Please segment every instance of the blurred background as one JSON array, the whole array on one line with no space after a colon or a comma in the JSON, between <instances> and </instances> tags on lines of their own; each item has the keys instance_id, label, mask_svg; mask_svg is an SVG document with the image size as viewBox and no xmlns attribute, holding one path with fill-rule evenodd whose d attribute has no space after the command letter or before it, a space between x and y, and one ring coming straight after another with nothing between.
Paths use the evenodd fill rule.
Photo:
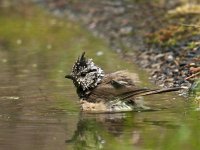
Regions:
<instances>
[{"instance_id":1,"label":"blurred background","mask_svg":"<svg viewBox=\"0 0 200 150\"><path fill-rule=\"evenodd\" d=\"M83 1L73 0L0 0L0 128L0 149L7 150L23 150L28 149L33 150L37 149L46 150L57 149L61 150L68 149L123 149L127 150L132 149L199 149L199 122L199 111L194 111L198 104L194 99L184 98L174 94L159 95L145 98L145 103L156 111L133 112L112 114L84 114L80 113L77 95L73 84L63 77L69 73L74 62L84 50L87 57L92 58L96 64L102 67L107 73L126 69L139 75L141 87L156 87L149 79L151 75L139 67L136 63L147 69L151 70L156 62L166 61L160 58L155 62L149 61L149 56L154 57L161 53L169 57L169 47L174 52L176 47L181 52L173 56L190 64L193 58L199 57L199 29L194 26L198 26L200 21L199 15L200 9L199 1L178 0L174 1L158 0L149 1L141 0L87 0ZM190 55L184 46L194 53ZM186 28L182 24L194 25ZM142 55L146 50L146 55ZM139 60L137 56L141 56Z\"/></svg>"}]
</instances>

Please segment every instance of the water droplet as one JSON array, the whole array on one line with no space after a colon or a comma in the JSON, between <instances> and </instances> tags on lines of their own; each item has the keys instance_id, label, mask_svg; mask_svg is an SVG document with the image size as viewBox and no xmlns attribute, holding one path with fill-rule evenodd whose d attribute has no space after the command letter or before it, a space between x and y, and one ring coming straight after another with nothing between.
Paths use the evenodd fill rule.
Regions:
<instances>
[{"instance_id":1,"label":"water droplet","mask_svg":"<svg viewBox=\"0 0 200 150\"><path fill-rule=\"evenodd\" d=\"M98 56L102 56L104 53L101 51L99 51L95 54Z\"/></svg>"},{"instance_id":2,"label":"water droplet","mask_svg":"<svg viewBox=\"0 0 200 150\"><path fill-rule=\"evenodd\" d=\"M36 68L37 66L37 64L33 64L32 67Z\"/></svg>"},{"instance_id":3,"label":"water droplet","mask_svg":"<svg viewBox=\"0 0 200 150\"><path fill-rule=\"evenodd\" d=\"M22 44L22 40L20 39L19 39L16 41L17 45L21 45Z\"/></svg>"},{"instance_id":4,"label":"water droplet","mask_svg":"<svg viewBox=\"0 0 200 150\"><path fill-rule=\"evenodd\" d=\"M49 43L47 46L47 49L51 49L52 47L51 43L50 45Z\"/></svg>"},{"instance_id":5,"label":"water droplet","mask_svg":"<svg viewBox=\"0 0 200 150\"><path fill-rule=\"evenodd\" d=\"M20 98L17 96L8 96L4 98L7 98L5 99L14 100L18 100Z\"/></svg>"},{"instance_id":6,"label":"water droplet","mask_svg":"<svg viewBox=\"0 0 200 150\"><path fill-rule=\"evenodd\" d=\"M2 59L2 62L5 63L7 62L7 59Z\"/></svg>"}]
</instances>

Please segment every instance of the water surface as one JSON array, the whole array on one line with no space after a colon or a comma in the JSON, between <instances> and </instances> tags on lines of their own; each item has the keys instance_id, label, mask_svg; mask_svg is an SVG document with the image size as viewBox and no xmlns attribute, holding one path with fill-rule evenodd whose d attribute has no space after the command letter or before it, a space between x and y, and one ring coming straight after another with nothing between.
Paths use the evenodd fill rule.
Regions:
<instances>
[{"instance_id":1,"label":"water surface","mask_svg":"<svg viewBox=\"0 0 200 150\"><path fill-rule=\"evenodd\" d=\"M137 74L141 80L140 86L147 86L154 87L149 82L145 73L131 63L124 61L110 50L105 41L95 38L85 30L74 22L54 17L31 5L26 4L26 7L20 7L16 8L4 7L0 14L0 84L0 147L4 150L33 150L38 149L42 150L91 149L159 149L198 148L199 136L198 125L199 121L199 117L197 113L189 111L191 107L189 102L175 94L168 94L145 97L146 104L157 111L132 112L111 114L85 114L80 112L78 103L78 99L72 82L65 79L65 74L69 73L74 62L84 49L86 52L87 56L93 58L96 63L108 72L112 72L122 69L126 69Z\"/></svg>"}]
</instances>

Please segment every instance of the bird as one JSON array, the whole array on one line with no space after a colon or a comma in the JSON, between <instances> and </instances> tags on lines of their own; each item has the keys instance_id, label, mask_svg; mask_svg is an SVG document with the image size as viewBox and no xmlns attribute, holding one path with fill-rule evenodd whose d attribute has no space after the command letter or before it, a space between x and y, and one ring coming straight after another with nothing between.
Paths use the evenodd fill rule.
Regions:
<instances>
[{"instance_id":1,"label":"bird","mask_svg":"<svg viewBox=\"0 0 200 150\"><path fill-rule=\"evenodd\" d=\"M87 59L85 56L85 52L83 52L80 57L76 60L72 68L72 72L64 77L72 80L79 98L80 99L79 103L82 111L87 112L118 112L133 111L139 108L144 108L143 106L135 102L143 96L163 93L168 92L181 90L181 87L176 87L161 89L156 89L142 88L137 86L135 81L134 74L125 70L121 70L111 73L106 74L103 69L96 65L91 58ZM144 107L147 108L149 107Z\"/></svg>"}]
</instances>

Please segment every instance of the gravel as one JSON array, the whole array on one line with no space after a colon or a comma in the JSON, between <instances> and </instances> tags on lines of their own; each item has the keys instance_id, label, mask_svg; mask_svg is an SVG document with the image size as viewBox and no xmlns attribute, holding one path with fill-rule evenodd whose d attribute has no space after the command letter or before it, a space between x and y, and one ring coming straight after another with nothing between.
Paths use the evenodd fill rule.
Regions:
<instances>
[{"instance_id":1,"label":"gravel","mask_svg":"<svg viewBox=\"0 0 200 150\"><path fill-rule=\"evenodd\" d=\"M83 1L79 0L75 1L57 0L33 0L37 3L47 8L55 15L62 17L66 16L74 20L78 21L96 36L103 38L109 43L113 50L126 56L131 58L132 61L142 67L147 69L150 73L151 77L155 82L157 84L163 87L177 87L181 86L189 89L192 85L194 81L194 77L186 81L186 78L192 75L191 67L196 68L200 67L200 35L190 36L185 40L181 40L172 46L164 46L157 44L150 44L146 42L146 34L155 32L160 28L164 27L166 25L161 21L167 11L181 4L179 0L172 1L172 0L167 1L163 4L159 4L152 2L141 2L126 0L85 0ZM164 40L170 32L166 31L164 33L166 37L160 36L160 40ZM127 49L129 49L129 53L127 53ZM191 41L193 45L191 48ZM127 54L131 53L131 55Z\"/></svg>"}]
</instances>

